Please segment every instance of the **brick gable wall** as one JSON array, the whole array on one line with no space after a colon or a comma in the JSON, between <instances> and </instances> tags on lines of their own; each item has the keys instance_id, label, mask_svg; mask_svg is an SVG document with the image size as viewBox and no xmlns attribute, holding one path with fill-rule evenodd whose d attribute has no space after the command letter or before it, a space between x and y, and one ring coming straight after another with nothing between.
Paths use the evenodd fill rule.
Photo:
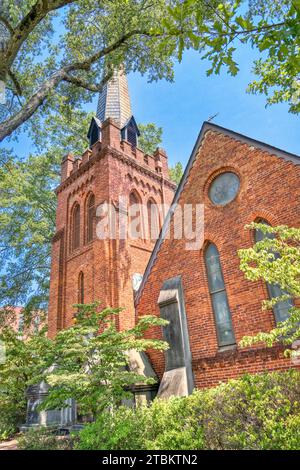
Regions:
<instances>
[{"instance_id":1,"label":"brick gable wall","mask_svg":"<svg viewBox=\"0 0 300 470\"><path fill-rule=\"evenodd\" d=\"M245 349L237 348L227 350L218 348L214 318L208 286L203 254L206 245L209 241L214 243L219 251L237 345L243 336L270 330L275 325L273 311L261 311L261 302L267 298L267 290L264 282L248 282L239 268L238 249L251 246L254 235L244 229L245 225L261 217L273 225L283 224L300 227L300 167L286 160L224 134L209 130L205 134L194 163L179 200L180 205L187 203L205 203L204 248L196 251L185 251L185 240L164 240L155 259L136 307L138 315L150 314L159 315L159 309L157 303L159 292L165 280L180 275L182 279L195 383L197 387L213 386L220 382L247 372L255 373L270 370L278 370L291 367L291 360L283 358L283 349L279 346L268 350L262 346ZM229 169L239 175L241 183L240 190L235 200L223 207L213 205L208 197L208 188L215 175ZM164 354L150 350L149 355L156 372L161 378L164 370ZM161 337L161 330L157 328L149 332L149 336Z\"/></svg>"}]
</instances>

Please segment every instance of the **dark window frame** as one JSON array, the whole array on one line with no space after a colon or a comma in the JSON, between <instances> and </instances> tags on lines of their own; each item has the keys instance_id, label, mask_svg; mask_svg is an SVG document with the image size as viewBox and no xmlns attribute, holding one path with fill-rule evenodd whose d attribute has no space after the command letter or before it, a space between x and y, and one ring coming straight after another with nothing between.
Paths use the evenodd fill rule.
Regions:
<instances>
[{"instance_id":1,"label":"dark window frame","mask_svg":"<svg viewBox=\"0 0 300 470\"><path fill-rule=\"evenodd\" d=\"M211 305L213 313L215 326L218 345L219 348L234 346L236 346L236 342L232 319L232 316L229 304L226 286L225 284L221 261L219 251L214 243L210 242L207 245L204 251L204 259L208 284L208 288L210 296L211 301ZM228 315L228 320L222 324L229 324L232 340L227 342L221 339L221 327L222 323L218 319L218 314L214 300L219 293L224 293L224 298L226 303ZM221 281L222 287L216 289L212 288L211 277L211 269L209 263L209 259L208 255L210 247L215 248L217 255L218 262Z\"/></svg>"},{"instance_id":2,"label":"dark window frame","mask_svg":"<svg viewBox=\"0 0 300 470\"><path fill-rule=\"evenodd\" d=\"M280 302L279 302L274 305L272 309L274 320L276 325L279 323L286 320L289 316L286 316L285 320L280 320L281 312L281 308L285 309L294 307L294 303L292 299ZM268 294L269 300L271 300L279 296L285 294L284 290L280 286L271 284L267 282L265 282L266 289ZM254 242L256 243L263 240L263 238L268 236L268 234L264 234L255 228L254 233ZM273 227L267 220L263 219L258 219L254 222L260 224L265 224L270 227ZM280 295L273 295L272 290L277 288L281 291ZM289 307L287 307L287 303L290 303ZM283 304L285 304L284 308Z\"/></svg>"}]
</instances>

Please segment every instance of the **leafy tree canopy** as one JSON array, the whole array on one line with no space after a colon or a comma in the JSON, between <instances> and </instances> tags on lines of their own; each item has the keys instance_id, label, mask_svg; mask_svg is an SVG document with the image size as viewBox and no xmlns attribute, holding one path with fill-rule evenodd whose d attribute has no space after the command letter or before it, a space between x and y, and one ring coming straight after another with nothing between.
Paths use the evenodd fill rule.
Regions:
<instances>
[{"instance_id":1,"label":"leafy tree canopy","mask_svg":"<svg viewBox=\"0 0 300 470\"><path fill-rule=\"evenodd\" d=\"M5 438L16 431L17 426L25 422L26 408L27 402L26 395L26 391L29 386L39 382L35 380L42 377L45 369L52 364L47 364L45 354L49 349L51 342L45 335L45 330L29 335L25 341L10 327L0 329L0 336L1 346L5 346L5 360L0 362L0 436Z\"/></svg>"},{"instance_id":2,"label":"leafy tree canopy","mask_svg":"<svg viewBox=\"0 0 300 470\"><path fill-rule=\"evenodd\" d=\"M137 383L155 383L154 379L144 377L130 368L128 350L144 351L151 349L164 350L168 348L167 343L154 339L145 339L144 334L149 328L166 325L167 321L151 316L141 317L137 324L131 329L119 332L116 325L116 317L121 309L100 309L98 303L93 304L76 306L78 310L73 326L59 332L53 340L47 337L45 328L38 332L30 331L25 338L21 337L10 327L0 329L0 337L1 345L5 345L6 357L0 364L0 435L14 431L17 425L24 423L26 410L26 391L30 385L35 385L44 380L52 387L47 398L42 405L44 409L62 408L66 406L65 402L66 398L75 398L81 412L98 416L100 412L119 404L122 399L131 396L130 387Z\"/></svg>"},{"instance_id":3,"label":"leafy tree canopy","mask_svg":"<svg viewBox=\"0 0 300 470\"><path fill-rule=\"evenodd\" d=\"M252 230L260 230L265 236L262 240L257 242L252 248L244 249L239 250L240 266L247 279L254 281L262 280L271 285L278 285L282 290L282 295L263 302L263 309L271 308L279 302L289 299L294 299L300 297L300 229L283 226L272 227L262 223L258 224L254 223L247 227ZM281 341L287 345L292 345L300 339L300 308L295 306L290 309L290 315L288 319L283 322L277 324L275 328L269 332L262 332L255 336L251 337L245 337L242 342L242 345L247 346L260 341L264 342L268 346L273 346L276 342ZM295 350L294 355L298 355L300 350Z\"/></svg>"},{"instance_id":4,"label":"leafy tree canopy","mask_svg":"<svg viewBox=\"0 0 300 470\"><path fill-rule=\"evenodd\" d=\"M183 167L181 162L177 162L174 166L175 167L170 167L170 176L171 180L175 182L178 186L183 175Z\"/></svg>"},{"instance_id":5,"label":"leafy tree canopy","mask_svg":"<svg viewBox=\"0 0 300 470\"><path fill-rule=\"evenodd\" d=\"M201 52L202 56L212 62L207 74L218 73L224 65L233 76L239 71L234 55L237 45L247 43L258 51L259 57L253 66L258 78L249 85L250 92L267 94L268 103L287 101L292 112L299 112L300 106L299 56L300 38L300 0L239 0L227 2L199 0L50 0L46 2L42 0L2 0L1 20L0 79L7 89L7 105L2 107L2 122L0 126L0 141L10 135L24 123L31 128L38 123L51 108L56 109L58 101L76 108L91 100L92 92L98 92L110 77L114 67L124 66L126 71L137 71L148 74L149 81L162 78L173 79L173 64L175 60L181 60L184 50L192 48Z\"/></svg>"},{"instance_id":6,"label":"leafy tree canopy","mask_svg":"<svg viewBox=\"0 0 300 470\"><path fill-rule=\"evenodd\" d=\"M7 84L8 100L7 115L0 127L0 140L9 135L32 116L38 110L37 118L42 116L48 106L55 107L57 100L63 100L72 106L90 101L93 92L98 92L111 76L114 68L124 66L126 71L137 71L148 74L149 80L154 80L162 78L173 79L173 62L178 56L180 46L179 41L184 40L185 46L192 45L188 35L175 29L170 29L162 21L168 17L171 22L173 6L180 2L168 0L50 0L46 2L42 0L28 0L20 2L13 0L3 0L3 7L0 19L6 30L6 38L0 51L0 79Z\"/></svg>"},{"instance_id":7,"label":"leafy tree canopy","mask_svg":"<svg viewBox=\"0 0 300 470\"><path fill-rule=\"evenodd\" d=\"M51 373L46 373L46 380L52 387L49 395L43 404L43 408L50 409L64 407L66 398L74 398L79 406L82 413L91 413L94 417L106 409L112 409L118 405L123 398L130 397L130 387L137 383L155 383L154 379L143 376L131 369L128 351L132 350L141 351L152 349L164 350L168 348L167 343L159 340L144 338L144 333L151 327L164 325L169 323L155 316L142 316L133 328L118 332L115 319L121 309L114 309L108 308L101 311L98 303L86 305L79 305L74 325L67 329L60 331L53 340L48 355L55 367Z\"/></svg>"},{"instance_id":8,"label":"leafy tree canopy","mask_svg":"<svg viewBox=\"0 0 300 470\"><path fill-rule=\"evenodd\" d=\"M193 47L204 51L202 58L208 59L212 66L207 70L207 75L214 73L219 74L222 67L226 68L231 75L236 75L239 70L238 64L233 56L239 44L248 44L258 52L258 58L254 63L254 72L258 78L249 84L248 91L252 93L261 93L266 95L268 104L283 102L288 102L290 111L297 114L300 110L300 0L234 0L227 2L215 2L192 0L183 1L183 6L178 5L174 7L172 18L172 28L183 26L194 16L195 22L188 35ZM204 5L211 10L213 16L207 19L202 13L199 4ZM179 49L179 54L185 49L184 39ZM169 17L164 21L169 25Z\"/></svg>"},{"instance_id":9,"label":"leafy tree canopy","mask_svg":"<svg viewBox=\"0 0 300 470\"><path fill-rule=\"evenodd\" d=\"M138 126L141 133L139 140L139 146L145 153L150 155L153 154L157 147L161 144L162 140L162 135L163 131L162 128L157 126L153 123L149 123L147 124L139 124Z\"/></svg>"}]
</instances>

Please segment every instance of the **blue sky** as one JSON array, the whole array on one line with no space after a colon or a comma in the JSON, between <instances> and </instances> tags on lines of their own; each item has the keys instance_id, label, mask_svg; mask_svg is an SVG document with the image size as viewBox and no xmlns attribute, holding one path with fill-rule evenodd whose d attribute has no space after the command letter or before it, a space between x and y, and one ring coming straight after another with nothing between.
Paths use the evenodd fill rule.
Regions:
<instances>
[{"instance_id":1,"label":"blue sky","mask_svg":"<svg viewBox=\"0 0 300 470\"><path fill-rule=\"evenodd\" d=\"M275 105L265 108L266 100L264 96L247 94L246 90L247 84L255 77L250 73L254 56L253 52L248 48L244 47L237 56L240 67L240 73L235 77L230 77L224 69L219 76L206 77L207 63L201 60L198 54L194 52L188 52L184 57L182 63L177 65L175 71L175 84L164 81L148 84L146 79L137 75L128 76L133 110L138 122L153 122L163 127L164 133L163 145L169 156L170 164L180 160L185 164L190 154L202 124L207 119L214 114L219 113L213 122L220 125L283 149L300 155L299 117L288 113L288 106L284 104Z\"/></svg>"},{"instance_id":2,"label":"blue sky","mask_svg":"<svg viewBox=\"0 0 300 470\"><path fill-rule=\"evenodd\" d=\"M252 50L245 45L238 52L237 59L240 66L240 73L235 77L231 77L223 69L220 75L207 77L205 72L209 66L207 62L201 60L199 54L192 52L185 53L183 61L175 66L175 83L170 83L164 80L152 83L147 83L147 78L137 74L131 74L128 78L133 112L138 122L153 122L162 127L164 132L162 145L168 152L170 164L180 161L186 164L202 124L204 120L215 114L219 113L213 122L220 125L283 149L300 155L299 122L299 117L288 113L288 105L282 104L265 107L266 101L264 96L246 94L246 86L254 77L251 73L252 62L255 56ZM16 152L23 156L34 150L30 144L28 138L20 137L20 143L15 145ZM88 106L88 110L96 110L97 96L92 103Z\"/></svg>"}]
</instances>

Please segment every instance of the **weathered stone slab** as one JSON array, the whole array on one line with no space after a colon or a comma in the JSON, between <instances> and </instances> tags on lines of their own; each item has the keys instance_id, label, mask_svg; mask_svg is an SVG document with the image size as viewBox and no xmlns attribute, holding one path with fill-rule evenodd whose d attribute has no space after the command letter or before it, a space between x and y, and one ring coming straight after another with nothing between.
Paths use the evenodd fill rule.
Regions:
<instances>
[{"instance_id":1,"label":"weathered stone slab","mask_svg":"<svg viewBox=\"0 0 300 470\"><path fill-rule=\"evenodd\" d=\"M187 372L186 367L182 367L176 369L170 370L165 372L161 381L157 396L159 398L167 399L173 396L187 396L189 393L188 387Z\"/></svg>"}]
</instances>

